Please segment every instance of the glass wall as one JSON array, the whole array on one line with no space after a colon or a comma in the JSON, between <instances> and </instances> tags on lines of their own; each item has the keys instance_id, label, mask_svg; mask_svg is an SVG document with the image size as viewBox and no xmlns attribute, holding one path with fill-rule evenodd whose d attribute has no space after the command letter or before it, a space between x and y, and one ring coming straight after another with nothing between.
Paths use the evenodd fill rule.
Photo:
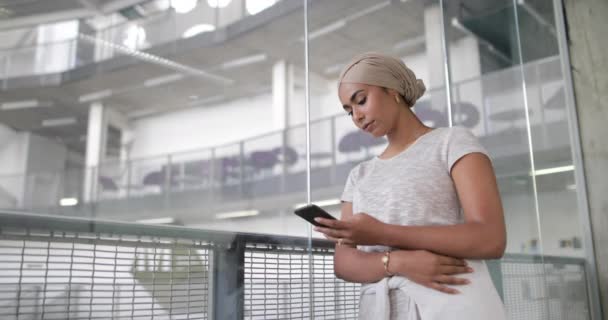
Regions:
<instances>
[{"instance_id":1,"label":"glass wall","mask_svg":"<svg viewBox=\"0 0 608 320\"><path fill-rule=\"evenodd\" d=\"M528 279L521 279L518 284L525 290L518 295L506 294L515 284L506 284L502 292L511 318L525 308L532 318L547 319L562 316L566 311L555 306L555 297L568 295L568 289L555 289L564 279L559 267L546 261L546 257L592 257L590 249L586 245L582 223L586 211L579 205L574 172L573 151L572 140L578 138L569 125L569 108L575 108L565 100L567 84L562 70L564 55L560 55L558 30L552 0L540 1L496 1L480 6L473 1L461 1L460 7L448 6L445 11L447 46L450 58L451 112L454 124L467 127L477 134L491 155L499 183L508 231L507 254L519 254L532 256L542 262L532 267L516 270L507 270L503 267L503 277L528 275ZM585 319L594 311L589 302L584 275L585 267L581 266L571 274L570 282L576 286L577 298L570 302L568 313Z\"/></svg>"},{"instance_id":2,"label":"glass wall","mask_svg":"<svg viewBox=\"0 0 608 320\"><path fill-rule=\"evenodd\" d=\"M571 87L564 70L563 28L553 1L332 0L328 1L278 0L193 1L193 8L168 0L166 7L140 7L116 16L80 21L77 36L26 48L2 48L0 58L3 92L0 116L5 127L0 127L0 157L6 164L0 176L0 208L106 220L152 224L172 224L198 229L204 239L228 236L228 250L205 246L205 269L229 299L223 304L208 302L216 316L228 315L236 304L246 319L321 318L356 318L358 286L334 278L330 245L294 214L293 210L310 200L337 216L347 174L355 165L382 152L387 144L386 138L374 139L357 129L337 98L337 80L342 67L356 54L373 50L400 57L426 85L427 91L412 110L430 127L464 126L474 133L490 153L498 180L508 229L507 255L500 261L490 262L493 277L511 319L593 319L596 284L587 282L595 277L588 265L593 262L579 179L571 114L574 107L568 97ZM59 48L68 61L56 68L40 70L35 59L18 52L41 56L48 48ZM154 13L146 18L124 18L147 10ZM35 92L19 89L19 85L41 88ZM38 75L34 86L24 78Z\"/></svg>"}]
</instances>

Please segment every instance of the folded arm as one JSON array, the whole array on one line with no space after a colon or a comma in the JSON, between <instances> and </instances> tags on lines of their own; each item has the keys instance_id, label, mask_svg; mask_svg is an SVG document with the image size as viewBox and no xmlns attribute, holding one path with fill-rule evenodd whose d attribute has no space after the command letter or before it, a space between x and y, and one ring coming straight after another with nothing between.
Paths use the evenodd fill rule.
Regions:
<instances>
[{"instance_id":1,"label":"folded arm","mask_svg":"<svg viewBox=\"0 0 608 320\"><path fill-rule=\"evenodd\" d=\"M377 282L391 274L400 275L420 284L445 293L455 294L460 292L456 289L446 285L461 285L468 284L468 279L458 278L459 274L474 272L464 260L443 256L424 250L398 250L390 252L390 259L386 270L382 261L383 252L365 252L348 245L336 245L334 260L334 271L337 277L350 282L361 283L372 283ZM352 216L352 203L344 203L342 207L342 219Z\"/></svg>"}]
</instances>

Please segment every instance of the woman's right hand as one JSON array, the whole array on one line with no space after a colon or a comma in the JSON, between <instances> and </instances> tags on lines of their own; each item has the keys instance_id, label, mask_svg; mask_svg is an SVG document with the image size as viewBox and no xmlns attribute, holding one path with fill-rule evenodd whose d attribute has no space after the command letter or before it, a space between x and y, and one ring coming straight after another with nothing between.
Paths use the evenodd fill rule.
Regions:
<instances>
[{"instance_id":1,"label":"woman's right hand","mask_svg":"<svg viewBox=\"0 0 608 320\"><path fill-rule=\"evenodd\" d=\"M468 267L466 261L459 259L436 254L425 250L398 250L391 252L388 270L392 273L405 277L421 285L449 294L458 294L458 290L451 288L445 285L465 285L469 283L468 279L458 278L456 275L474 272L472 268Z\"/></svg>"}]
</instances>

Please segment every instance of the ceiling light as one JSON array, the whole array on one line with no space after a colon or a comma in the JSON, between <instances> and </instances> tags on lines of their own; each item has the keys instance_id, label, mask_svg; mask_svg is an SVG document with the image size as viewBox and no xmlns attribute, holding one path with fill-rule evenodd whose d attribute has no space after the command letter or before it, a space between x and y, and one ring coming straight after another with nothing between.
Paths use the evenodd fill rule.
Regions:
<instances>
[{"instance_id":1,"label":"ceiling light","mask_svg":"<svg viewBox=\"0 0 608 320\"><path fill-rule=\"evenodd\" d=\"M216 219L226 219L237 218L260 215L259 214L259 210L240 210L242 211L237 211L229 212L219 213L215 215Z\"/></svg>"},{"instance_id":2,"label":"ceiling light","mask_svg":"<svg viewBox=\"0 0 608 320\"><path fill-rule=\"evenodd\" d=\"M399 42L393 46L393 49L397 51L425 44L425 37L423 36L418 36L420 37L410 38Z\"/></svg>"},{"instance_id":3,"label":"ceiling light","mask_svg":"<svg viewBox=\"0 0 608 320\"><path fill-rule=\"evenodd\" d=\"M68 118L63 118L47 119L42 121L42 126L45 127L52 127L69 125L76 124L78 120L74 117L70 117Z\"/></svg>"},{"instance_id":4,"label":"ceiling light","mask_svg":"<svg viewBox=\"0 0 608 320\"><path fill-rule=\"evenodd\" d=\"M205 104L217 102L225 99L225 96L223 95L217 95L208 97L204 98L200 98L200 96L198 99L194 100L187 105L191 107L199 106Z\"/></svg>"},{"instance_id":5,"label":"ceiling light","mask_svg":"<svg viewBox=\"0 0 608 320\"><path fill-rule=\"evenodd\" d=\"M372 13L381 9L391 4L391 0L389 0L373 5L362 10L360 10L349 16L347 18L348 21L354 20L356 19Z\"/></svg>"},{"instance_id":6,"label":"ceiling light","mask_svg":"<svg viewBox=\"0 0 608 320\"><path fill-rule=\"evenodd\" d=\"M210 24L198 24L188 29L182 34L182 38L189 38L204 32L210 32L215 30L214 26Z\"/></svg>"},{"instance_id":7,"label":"ceiling light","mask_svg":"<svg viewBox=\"0 0 608 320\"><path fill-rule=\"evenodd\" d=\"M61 199L60 200L60 206L74 206L78 204L78 199L76 198L63 198Z\"/></svg>"},{"instance_id":8,"label":"ceiling light","mask_svg":"<svg viewBox=\"0 0 608 320\"><path fill-rule=\"evenodd\" d=\"M545 175L570 171L574 171L574 165L570 165L566 166L556 167L543 169L535 170L534 173L535 176Z\"/></svg>"},{"instance_id":9,"label":"ceiling light","mask_svg":"<svg viewBox=\"0 0 608 320\"><path fill-rule=\"evenodd\" d=\"M253 55L240 58L223 63L221 66L222 69L229 69L239 67L256 63L264 61L268 58L266 54L256 54L258 55Z\"/></svg>"},{"instance_id":10,"label":"ceiling light","mask_svg":"<svg viewBox=\"0 0 608 320\"><path fill-rule=\"evenodd\" d=\"M231 0L207 0L208 5L213 8L223 8L227 6L231 3Z\"/></svg>"},{"instance_id":11,"label":"ceiling light","mask_svg":"<svg viewBox=\"0 0 608 320\"><path fill-rule=\"evenodd\" d=\"M49 107L53 105L53 101L46 101L42 102L35 99L30 99L32 100L24 100L2 103L0 106L0 110L11 110L24 109L40 107Z\"/></svg>"},{"instance_id":12,"label":"ceiling light","mask_svg":"<svg viewBox=\"0 0 608 320\"><path fill-rule=\"evenodd\" d=\"M159 77L148 79L144 81L144 86L147 87L152 87L170 83L178 81L184 78L184 75L177 73L173 73L175 74L171 74Z\"/></svg>"},{"instance_id":13,"label":"ceiling light","mask_svg":"<svg viewBox=\"0 0 608 320\"><path fill-rule=\"evenodd\" d=\"M344 20L340 20L335 22L328 25L322 27L313 31L309 32L308 37L309 40L312 40L321 36L342 28L346 26L346 21Z\"/></svg>"},{"instance_id":14,"label":"ceiling light","mask_svg":"<svg viewBox=\"0 0 608 320\"><path fill-rule=\"evenodd\" d=\"M246 8L247 12L251 15L254 15L272 6L273 5L278 1L275 0L246 0Z\"/></svg>"},{"instance_id":15,"label":"ceiling light","mask_svg":"<svg viewBox=\"0 0 608 320\"><path fill-rule=\"evenodd\" d=\"M170 2L170 6L178 13L183 14L187 13L193 10L197 5L198 0L171 0Z\"/></svg>"},{"instance_id":16,"label":"ceiling light","mask_svg":"<svg viewBox=\"0 0 608 320\"><path fill-rule=\"evenodd\" d=\"M175 223L175 219L172 217L164 217L160 218L155 218L139 220L135 221L138 223L147 224L173 224Z\"/></svg>"},{"instance_id":17,"label":"ceiling light","mask_svg":"<svg viewBox=\"0 0 608 320\"><path fill-rule=\"evenodd\" d=\"M170 7L171 9L170 1L168 0L155 0L152 5L158 10L160 11L164 11L169 9Z\"/></svg>"},{"instance_id":18,"label":"ceiling light","mask_svg":"<svg viewBox=\"0 0 608 320\"><path fill-rule=\"evenodd\" d=\"M99 91L98 91L86 94L79 96L79 102L82 103L96 101L106 98L111 96L113 92L112 91L111 89L107 89Z\"/></svg>"}]
</instances>

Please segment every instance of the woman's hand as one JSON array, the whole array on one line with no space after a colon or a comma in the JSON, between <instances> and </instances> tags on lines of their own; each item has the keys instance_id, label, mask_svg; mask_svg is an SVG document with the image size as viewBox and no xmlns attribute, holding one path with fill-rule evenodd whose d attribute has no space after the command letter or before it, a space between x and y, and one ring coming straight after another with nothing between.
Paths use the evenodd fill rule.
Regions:
<instances>
[{"instance_id":1,"label":"woman's hand","mask_svg":"<svg viewBox=\"0 0 608 320\"><path fill-rule=\"evenodd\" d=\"M335 220L320 218L314 220L327 227L315 227L314 230L324 234L327 239L343 244L350 245L383 245L383 231L386 224L367 214L363 213L359 213L346 218L343 220Z\"/></svg>"},{"instance_id":2,"label":"woman's hand","mask_svg":"<svg viewBox=\"0 0 608 320\"><path fill-rule=\"evenodd\" d=\"M472 268L468 267L465 260L440 255L424 250L399 250L391 252L388 271L397 275L403 276L421 285L449 294L458 294L458 290L451 288L445 285L464 285L469 283L469 279L458 278L454 275L469 273L473 272Z\"/></svg>"}]
</instances>

